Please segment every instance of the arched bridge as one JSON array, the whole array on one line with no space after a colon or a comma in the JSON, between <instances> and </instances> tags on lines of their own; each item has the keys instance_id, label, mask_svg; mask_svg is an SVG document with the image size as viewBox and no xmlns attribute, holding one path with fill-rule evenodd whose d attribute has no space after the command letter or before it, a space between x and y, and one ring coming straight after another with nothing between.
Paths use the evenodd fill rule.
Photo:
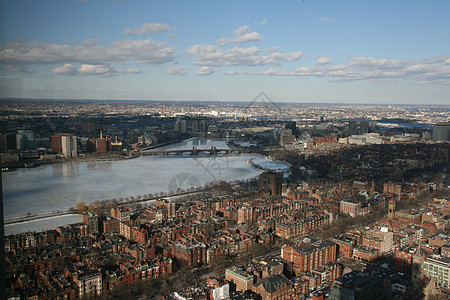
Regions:
<instances>
[{"instance_id":1,"label":"arched bridge","mask_svg":"<svg viewBox=\"0 0 450 300\"><path fill-rule=\"evenodd\" d=\"M214 147L207 149L199 149L195 148L191 149L173 150L165 150L147 151L140 152L145 156L154 156L159 155L163 156L172 155L181 155L186 154L191 155L208 154L212 155L219 154L223 154L227 155L236 154L249 153L253 152L249 149L218 149Z\"/></svg>"}]
</instances>

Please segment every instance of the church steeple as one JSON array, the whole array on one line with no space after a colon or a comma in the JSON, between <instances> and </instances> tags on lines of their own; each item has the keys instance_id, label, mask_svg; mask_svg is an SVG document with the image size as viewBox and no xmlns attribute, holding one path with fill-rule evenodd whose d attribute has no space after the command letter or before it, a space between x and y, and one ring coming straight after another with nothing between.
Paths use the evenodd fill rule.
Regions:
<instances>
[{"instance_id":1,"label":"church steeple","mask_svg":"<svg viewBox=\"0 0 450 300\"><path fill-rule=\"evenodd\" d=\"M396 202L394 199L390 199L389 201L388 208L388 219L393 219L395 218L395 214Z\"/></svg>"},{"instance_id":2,"label":"church steeple","mask_svg":"<svg viewBox=\"0 0 450 300\"><path fill-rule=\"evenodd\" d=\"M425 258L425 253L422 249L421 244L419 241L419 245L414 254L412 260L412 282L417 289L420 290L423 286L423 274L424 274L423 270Z\"/></svg>"}]
</instances>

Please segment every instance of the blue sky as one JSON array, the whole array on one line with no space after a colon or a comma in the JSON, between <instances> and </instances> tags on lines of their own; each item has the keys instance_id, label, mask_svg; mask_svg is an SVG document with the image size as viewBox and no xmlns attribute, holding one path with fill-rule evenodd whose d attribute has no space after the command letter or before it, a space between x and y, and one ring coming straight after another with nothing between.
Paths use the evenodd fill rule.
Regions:
<instances>
[{"instance_id":1,"label":"blue sky","mask_svg":"<svg viewBox=\"0 0 450 300\"><path fill-rule=\"evenodd\" d=\"M0 97L75 99L212 100L250 101L263 90L277 102L319 102L428 104L450 104L450 1L323 1L319 0L289 1L188 1L38 0L5 0L0 2Z\"/></svg>"}]
</instances>

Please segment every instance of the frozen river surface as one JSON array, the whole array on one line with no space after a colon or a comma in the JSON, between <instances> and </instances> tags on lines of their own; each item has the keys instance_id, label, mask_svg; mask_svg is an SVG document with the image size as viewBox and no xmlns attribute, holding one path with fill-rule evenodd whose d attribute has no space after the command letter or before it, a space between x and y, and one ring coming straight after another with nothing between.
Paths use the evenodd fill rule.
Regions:
<instances>
[{"instance_id":1,"label":"frozen river surface","mask_svg":"<svg viewBox=\"0 0 450 300\"><path fill-rule=\"evenodd\" d=\"M143 156L138 158L120 161L102 162L74 162L44 165L37 168L27 169L21 169L3 174L4 212L6 218L16 217L68 209L75 206L79 202L91 203L98 200L127 198L131 196L135 197L163 192L175 191L179 188L184 189L204 185L209 182L221 180L229 181L252 178L258 175L262 172L253 168L246 162L252 158L258 159L258 163L264 163L264 158L254 154L243 154L226 156L192 156L188 155L176 156ZM215 147L219 149L229 148L223 140L192 139L165 147L165 149L190 149L194 146L200 149ZM269 165L277 165L273 161Z\"/></svg>"}]
</instances>

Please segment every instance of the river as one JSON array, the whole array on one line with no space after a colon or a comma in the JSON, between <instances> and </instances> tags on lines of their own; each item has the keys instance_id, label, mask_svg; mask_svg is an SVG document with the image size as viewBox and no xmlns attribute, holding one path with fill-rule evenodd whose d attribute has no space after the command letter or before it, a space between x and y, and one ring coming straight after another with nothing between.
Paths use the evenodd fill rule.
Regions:
<instances>
[{"instance_id":1,"label":"river","mask_svg":"<svg viewBox=\"0 0 450 300\"><path fill-rule=\"evenodd\" d=\"M26 169L20 169L3 174L4 218L24 216L28 214L38 214L61 210L66 210L80 202L90 203L99 200L114 199L118 200L163 192L177 191L178 188L185 189L204 185L209 182L221 180L229 181L253 178L262 172L247 164L248 159L254 158L254 162L268 168L282 169L289 167L281 162L271 162L256 154L224 155L212 156L208 155L192 156L187 154L179 156L142 156L138 158L118 161L98 162L73 162L44 165L36 168ZM195 146L199 149L208 149L213 146L219 149L229 149L224 140L216 140L196 138L184 141L160 148L169 150L178 149L191 149ZM5 235L35 229L36 222L28 222L29 226L21 225L20 230L14 230L15 225L5 226ZM64 226L53 219L52 227ZM60 218L61 222L67 224L64 218ZM45 222L40 227L47 228Z\"/></svg>"}]
</instances>

